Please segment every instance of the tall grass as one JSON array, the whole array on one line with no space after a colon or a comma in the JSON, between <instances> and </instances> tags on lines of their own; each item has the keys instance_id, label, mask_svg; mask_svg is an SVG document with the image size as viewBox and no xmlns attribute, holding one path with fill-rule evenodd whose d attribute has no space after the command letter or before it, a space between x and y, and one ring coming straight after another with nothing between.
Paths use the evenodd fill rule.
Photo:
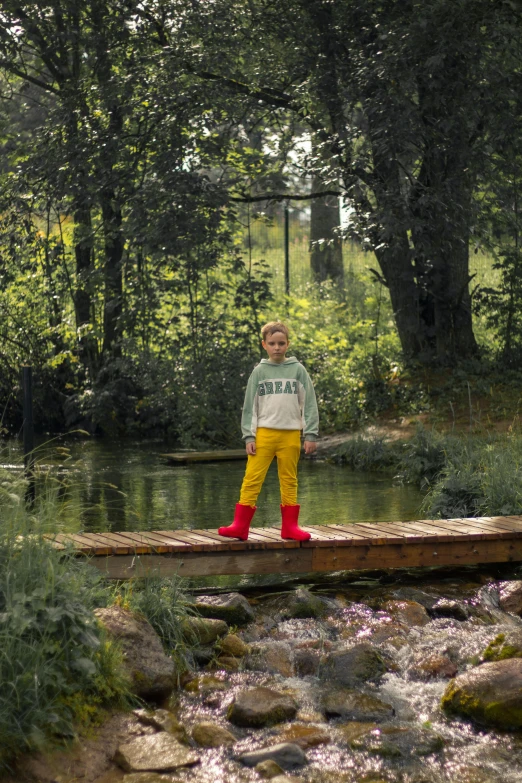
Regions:
<instances>
[{"instance_id":1,"label":"tall grass","mask_svg":"<svg viewBox=\"0 0 522 783\"><path fill-rule=\"evenodd\" d=\"M73 556L52 550L32 520L26 525L13 525L12 520L0 538L0 766L21 751L39 747L54 739L74 736L77 725L86 725L100 718L102 707L112 704L124 705L127 697L127 684L122 672L120 655L114 645L105 637L94 616L93 609L105 602L105 591L98 576ZM3 520L9 515L5 506L1 509Z\"/></svg>"}]
</instances>

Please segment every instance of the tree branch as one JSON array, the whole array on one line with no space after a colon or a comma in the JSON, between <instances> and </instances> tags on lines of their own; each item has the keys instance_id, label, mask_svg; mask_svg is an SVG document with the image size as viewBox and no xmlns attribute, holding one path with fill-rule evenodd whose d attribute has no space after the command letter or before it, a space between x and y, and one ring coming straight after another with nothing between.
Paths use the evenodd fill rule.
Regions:
<instances>
[{"instance_id":1,"label":"tree branch","mask_svg":"<svg viewBox=\"0 0 522 783\"><path fill-rule=\"evenodd\" d=\"M11 73L18 76L24 80L33 84L43 89L56 95L60 94L59 90L51 85L44 82L17 68L10 62L6 60L0 60L0 67L3 67Z\"/></svg>"},{"instance_id":2,"label":"tree branch","mask_svg":"<svg viewBox=\"0 0 522 783\"><path fill-rule=\"evenodd\" d=\"M342 192L330 190L324 190L326 191L317 192L304 195L300 194L293 194L289 193L283 194L267 194L256 196L231 196L231 201L242 203L251 203L265 201L273 201L296 200L300 201L309 200L326 196L334 196L339 197L343 195Z\"/></svg>"}]
</instances>

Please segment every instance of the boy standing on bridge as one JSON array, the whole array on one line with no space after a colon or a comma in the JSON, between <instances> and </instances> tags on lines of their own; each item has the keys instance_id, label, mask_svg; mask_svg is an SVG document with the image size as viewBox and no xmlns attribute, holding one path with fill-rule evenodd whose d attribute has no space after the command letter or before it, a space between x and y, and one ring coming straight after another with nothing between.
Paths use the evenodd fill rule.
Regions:
<instances>
[{"instance_id":1,"label":"boy standing on bridge","mask_svg":"<svg viewBox=\"0 0 522 783\"><path fill-rule=\"evenodd\" d=\"M276 455L281 495L282 538L303 541L310 539L310 534L298 527L298 519L300 507L297 503L297 468L301 447L300 432L304 432L304 450L307 455L315 453L319 417L314 389L307 371L295 357L285 358L290 344L288 328L282 322L274 321L266 324L262 330L262 344L268 355L268 359L263 359L254 369L248 381L242 416L242 431L248 457L247 466L233 522L230 526L219 528L218 535L246 540L256 508L255 504L271 462Z\"/></svg>"}]
</instances>

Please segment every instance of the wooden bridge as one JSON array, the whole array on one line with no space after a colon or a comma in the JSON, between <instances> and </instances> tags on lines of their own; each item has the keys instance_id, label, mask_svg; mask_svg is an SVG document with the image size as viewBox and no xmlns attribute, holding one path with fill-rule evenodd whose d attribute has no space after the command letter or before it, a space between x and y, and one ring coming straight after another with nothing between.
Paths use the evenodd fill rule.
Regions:
<instances>
[{"instance_id":1,"label":"wooden bridge","mask_svg":"<svg viewBox=\"0 0 522 783\"><path fill-rule=\"evenodd\" d=\"M282 540L278 528L253 528L246 542L220 537L216 531L204 529L143 532L60 534L47 537L55 548L72 548L76 553L92 557L90 561L108 577L120 579L149 574L191 576L323 572L345 570L380 569L522 561L522 516L411 521L407 522L339 524L304 526L312 535L312 540L303 543Z\"/></svg>"}]
</instances>

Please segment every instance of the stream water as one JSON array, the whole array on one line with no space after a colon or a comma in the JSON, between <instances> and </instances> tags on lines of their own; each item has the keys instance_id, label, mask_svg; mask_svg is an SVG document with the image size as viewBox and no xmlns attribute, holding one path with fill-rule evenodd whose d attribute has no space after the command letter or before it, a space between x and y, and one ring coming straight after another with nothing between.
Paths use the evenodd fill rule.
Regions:
<instances>
[{"instance_id":1,"label":"stream water","mask_svg":"<svg viewBox=\"0 0 522 783\"><path fill-rule=\"evenodd\" d=\"M183 466L170 466L162 455L167 449L159 442L127 442L117 443L92 439L81 441L64 441L40 446L37 451L37 463L43 467L53 465L51 473L38 479L37 494L56 492L65 503L60 525L67 531L87 530L96 531L213 528L231 523L245 466L243 461L194 464ZM415 487L399 484L387 473L362 474L319 460L302 459L299 472L299 497L302 524L347 523L366 520L407 520L417 517L422 495ZM278 525L280 521L277 473L275 462L270 469L258 502L254 526ZM19 442L11 441L6 447L2 461L8 464L22 461Z\"/></svg>"},{"instance_id":2,"label":"stream water","mask_svg":"<svg viewBox=\"0 0 522 783\"><path fill-rule=\"evenodd\" d=\"M522 643L522 620L495 608L487 598L496 591L493 585L480 586L488 577L479 571L465 575L433 575L422 584L381 584L368 580L313 592L322 600L326 611L321 618L291 618L292 593L275 596L260 593L249 598L256 612L256 622L240 634L258 653L245 657L239 671L230 671L214 661L215 675L199 675L197 687L174 697L170 705L188 726L207 720L234 731L238 740L232 749L207 750L202 766L178 773L180 779L194 783L222 783L260 780L254 772L241 767L237 760L245 752L286 741L302 743L307 761L293 772L306 783L520 783L522 779L522 733L489 729L445 714L439 704L451 678L481 663L486 646L501 633ZM300 708L294 721L263 729L239 729L227 720L227 706L242 691L260 684L294 696ZM330 656L361 646L362 641L386 661L385 675L346 686L348 672L341 670L326 678L321 668ZM332 714L332 704L351 691L344 715ZM453 602L442 609L447 615L438 617L435 602L442 598ZM376 700L388 706L389 715L380 715ZM426 614L419 602L430 608ZM354 708L353 693L359 706Z\"/></svg>"}]
</instances>

